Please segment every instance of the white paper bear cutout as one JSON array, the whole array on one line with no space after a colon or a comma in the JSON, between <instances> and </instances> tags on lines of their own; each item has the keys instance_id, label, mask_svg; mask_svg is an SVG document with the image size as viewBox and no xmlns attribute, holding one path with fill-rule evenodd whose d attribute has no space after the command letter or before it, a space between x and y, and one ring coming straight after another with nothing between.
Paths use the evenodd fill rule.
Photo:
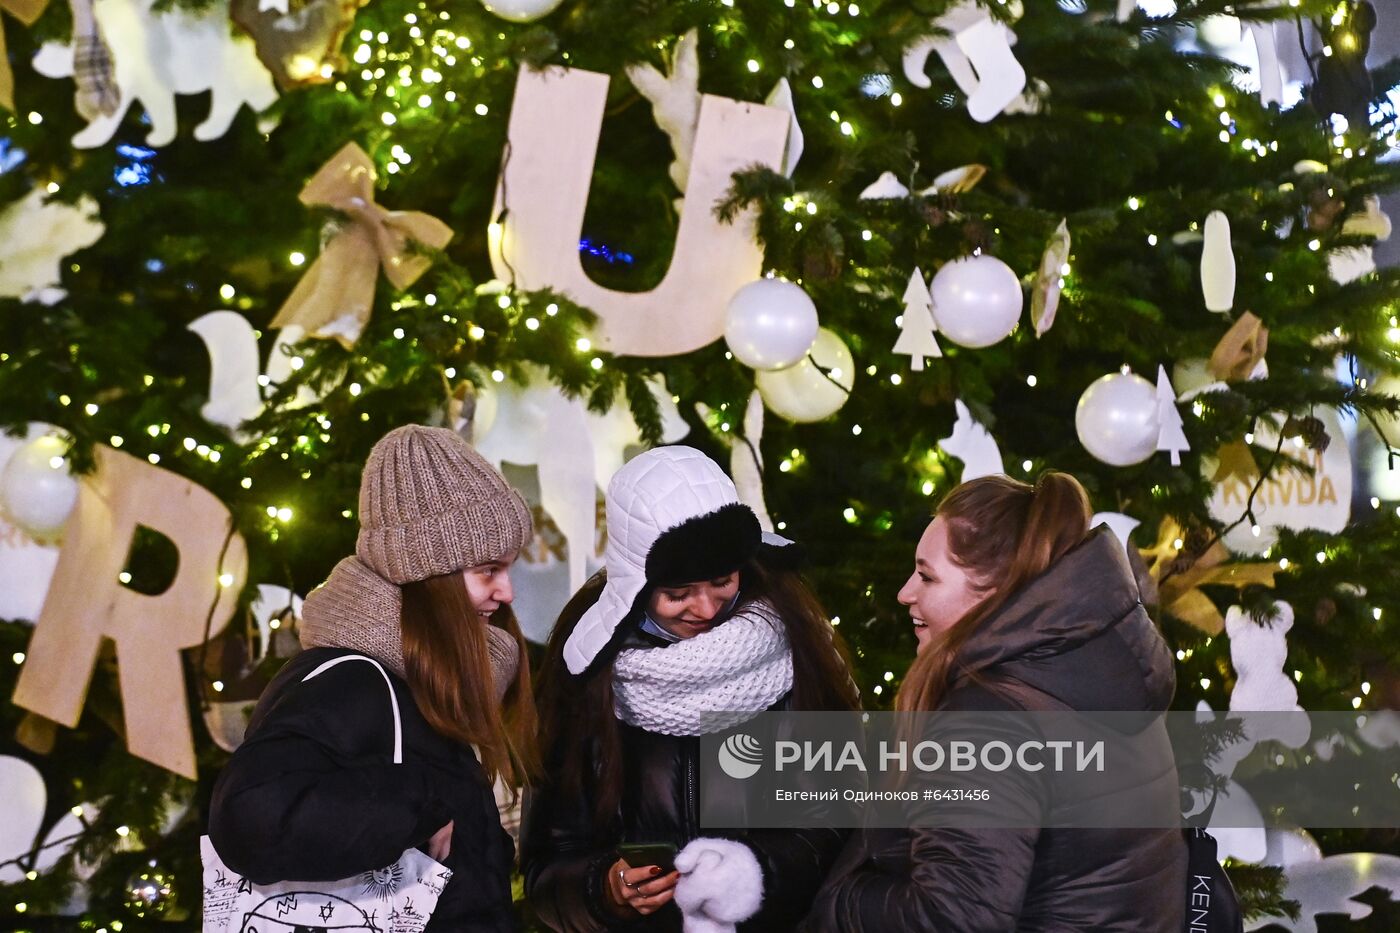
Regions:
<instances>
[{"instance_id":1,"label":"white paper bear cutout","mask_svg":"<svg viewBox=\"0 0 1400 933\"><path fill-rule=\"evenodd\" d=\"M96 0L94 10L97 23L112 52L115 82L120 90L120 102L111 116L100 116L72 138L76 148L95 148L109 142L133 101L142 104L151 124L146 144L158 148L174 140L178 128L174 95L212 91L209 116L193 130L196 140L206 141L222 137L244 103L260 113L278 98L271 75L258 59L251 39L235 37L230 28L228 0L217 0L198 15L177 6L165 13L152 12L155 0ZM56 79L73 75L73 53L70 46L48 42L36 53L33 64L37 72Z\"/></svg>"}]
</instances>

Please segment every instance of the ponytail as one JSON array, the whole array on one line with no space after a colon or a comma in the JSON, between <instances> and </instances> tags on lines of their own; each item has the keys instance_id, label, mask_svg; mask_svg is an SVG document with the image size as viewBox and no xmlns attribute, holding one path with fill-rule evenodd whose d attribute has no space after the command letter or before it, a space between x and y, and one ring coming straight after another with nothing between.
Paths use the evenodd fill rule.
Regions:
<instances>
[{"instance_id":1,"label":"ponytail","mask_svg":"<svg viewBox=\"0 0 1400 933\"><path fill-rule=\"evenodd\" d=\"M903 711L935 710L942 701L951 681L957 677L957 653L980 626L1013 596L1086 538L1091 514L1087 493L1073 476L1058 472L1042 473L1034 486L1000 475L974 479L955 488L941 501L934 514L947 524L950 556L987 595L917 655L896 697L896 709Z\"/></svg>"}]
</instances>

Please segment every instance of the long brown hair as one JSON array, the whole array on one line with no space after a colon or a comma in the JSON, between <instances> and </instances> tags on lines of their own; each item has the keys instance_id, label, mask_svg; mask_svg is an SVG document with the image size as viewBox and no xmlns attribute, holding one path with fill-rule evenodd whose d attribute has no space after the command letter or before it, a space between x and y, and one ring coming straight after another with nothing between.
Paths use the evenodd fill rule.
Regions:
<instances>
[{"instance_id":1,"label":"long brown hair","mask_svg":"<svg viewBox=\"0 0 1400 933\"><path fill-rule=\"evenodd\" d=\"M1001 475L974 479L953 489L937 506L934 514L947 525L950 556L954 563L968 571L976 585L988 595L918 653L896 697L897 711L932 711L942 702L955 671L958 652L981 624L1005 604L1007 600L1085 539L1092 511L1085 490L1073 476L1053 471L1042 474L1033 486Z\"/></svg>"},{"instance_id":2,"label":"long brown hair","mask_svg":"<svg viewBox=\"0 0 1400 933\"><path fill-rule=\"evenodd\" d=\"M583 614L597 601L607 580L600 570L567 602L551 635L540 679L541 742L554 791L579 796L592 803L594 824L601 830L615 821L623 790L622 734L614 710L611 663L601 664L583 680L570 674L563 659L563 645ZM756 559L741 570L740 607L760 599L772 606L784 623L793 663L791 708L795 710L858 710L859 693L852 678L846 649L814 594L796 571L768 567Z\"/></svg>"},{"instance_id":3,"label":"long brown hair","mask_svg":"<svg viewBox=\"0 0 1400 933\"><path fill-rule=\"evenodd\" d=\"M500 777L512 789L538 774L538 753L535 741L537 723L526 646L518 625L508 606L501 606L488 623L473 606L460 571L403 585L401 622L406 678L419 710L436 732L461 743L475 746L488 782ZM519 660L517 672L500 705L496 703L490 658L487 626L493 624L510 634L516 642Z\"/></svg>"}]
</instances>

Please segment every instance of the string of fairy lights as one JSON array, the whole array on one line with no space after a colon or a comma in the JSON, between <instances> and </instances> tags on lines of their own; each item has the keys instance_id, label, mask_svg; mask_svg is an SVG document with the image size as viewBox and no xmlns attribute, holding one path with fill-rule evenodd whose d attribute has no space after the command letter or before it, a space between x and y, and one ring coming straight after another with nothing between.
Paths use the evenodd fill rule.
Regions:
<instances>
[{"instance_id":1,"label":"string of fairy lights","mask_svg":"<svg viewBox=\"0 0 1400 933\"><path fill-rule=\"evenodd\" d=\"M504 31L487 37L486 50L455 28L449 11L431 9L423 2L416 13L405 13L397 31L360 29L350 57L355 69L335 81L336 91L371 103L380 133L390 134L371 150L387 177L407 173L416 162L406 135L415 125L447 119L501 120L489 97L473 98L471 89L510 61L494 44L508 41ZM307 410L307 431L294 436L268 435L243 446L219 436L207 440L174 430L168 421L153 422L132 436L113 432L107 439L113 448L129 448L152 464L197 460L217 466L227 457L247 469L264 456L310 464L297 474L302 481L312 479L319 445L330 444L335 426L327 411ZM1233 89L1214 88L1207 97L1220 143L1235 144L1255 162L1278 157L1280 141L1267 138L1262 110L1248 106ZM241 489L264 497L259 510L263 523L254 530L272 544L294 529L299 509L294 496L257 488L251 469L237 481ZM1351 160L1370 157L1370 147L1379 141L1392 150L1400 149L1395 131L1379 140L1334 114L1324 141L1329 159ZM524 296L506 293L493 299L513 324L534 332L547 325L561 310L555 302L538 309ZM947 485L947 471L935 451L926 451L911 466L911 487L928 498ZM825 210L837 211L822 195L802 191L780 202L796 234ZM1349 52L1357 38L1345 29L1350 4L1340 3L1330 18L1336 47ZM462 327L471 343L483 341L488 331L453 308L441 311L442 323ZM838 137L854 141L862 135L857 121L833 108L825 112ZM863 15L858 4L811 0L814 14L834 17ZM809 463L801 447L791 447L776 463L777 474L799 474ZM1317 566L1346 558L1351 545L1342 537L1310 556ZM1285 555L1277 543L1263 554L1283 572L1297 571L1308 555ZM396 302L391 310L438 309L438 295L431 290ZM608 365L587 337L579 337L572 347L595 372ZM1379 320L1375 337L1400 348L1400 322L1391 314ZM1193 127L1191 108L1179 107L1164 111L1164 121L1179 132ZM248 310L258 302L226 282L218 289L221 300ZM1156 207L1152 193L1127 198L1122 208L1144 218ZM722 403L709 419L714 430L731 434L735 420L728 403ZM78 406L84 418L99 418L103 405L93 401L79 403L65 392L57 398L63 408ZM1077 274L1069 261L1061 270L1066 305L1074 306ZM1140 235L1147 248L1167 248L1172 236L1162 228ZM887 669L870 689L878 698L897 686L897 673ZM864 219L858 231L862 243L883 239L878 220ZM1354 709L1361 709L1373 690L1369 680L1362 680L1348 700ZM374 387L357 379L343 386L350 399L362 400ZM765 70L760 56L741 57L743 73L759 76ZM1223 673L1214 677L1204 672L1195 681L1204 695L1223 682ZM854 526L867 520L854 505L841 507L841 520ZM806 79L813 90L833 94L838 90L819 74ZM302 269L309 257L303 249L286 253L287 266ZM904 96L892 89L882 95L891 109L903 106ZM1017 464L1026 476L1046 465L1025 457ZM902 387L910 380L897 371L885 374L890 387ZM1179 662L1189 664L1198 649L1184 646L1175 653ZM1305 246L1316 253L1326 246L1323 236L1308 236ZM495 366L486 373L495 384L505 383L508 373ZM35 127L45 122L41 113L29 110L22 118ZM1191 408L1195 417L1206 417L1208 403L1198 399ZM96 931L122 933L122 922L114 919ZM1250 110L1259 111L1261 124L1244 129ZM855 422L848 427L851 438L860 438L866 428ZM862 369L867 377L878 378L881 369L872 363ZM405 327L391 331L395 340L413 339ZM1391 508L1378 497L1370 498L1373 512ZM1027 373L1025 383L1032 390L1041 382L1035 373ZM220 573L217 586L232 586L233 577ZM1371 619L1381 621L1383 608L1371 606ZM123 825L114 832L125 840L132 829ZM355 517L350 507L338 512L347 522ZM1275 271L1265 270L1262 280L1273 284ZM302 369L302 357L291 358L293 371ZM13 664L24 664L24 652L13 653ZM712 27L718 33L731 28L722 20ZM790 37L782 44L790 52L798 43ZM153 375L142 377L145 388L153 387ZM19 901L15 913L24 914L29 905ZM445 367L446 377L456 378L456 367ZM1335 54L1330 43L1321 50L1325 57ZM1292 678L1301 683L1304 673L1294 668ZM216 679L211 686L218 693L225 685ZM797 8L797 0L784 0L785 7ZM268 377L260 376L260 385L271 388ZM59 183L49 182L50 193L59 191ZM1194 220L1187 230L1200 232ZM1296 230L1289 238L1308 235Z\"/></svg>"}]
</instances>

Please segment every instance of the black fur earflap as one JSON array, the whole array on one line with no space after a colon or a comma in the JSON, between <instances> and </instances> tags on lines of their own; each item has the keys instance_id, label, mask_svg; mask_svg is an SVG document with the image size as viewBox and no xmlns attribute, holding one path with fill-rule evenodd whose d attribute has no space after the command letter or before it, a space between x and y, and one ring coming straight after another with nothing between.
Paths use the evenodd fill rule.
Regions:
<instances>
[{"instance_id":1,"label":"black fur earflap","mask_svg":"<svg viewBox=\"0 0 1400 933\"><path fill-rule=\"evenodd\" d=\"M691 518L662 533L647 554L645 571L648 586L678 585L722 577L737 570L754 558L760 545L762 533L757 517L749 507L741 503L730 503L708 514Z\"/></svg>"}]
</instances>

